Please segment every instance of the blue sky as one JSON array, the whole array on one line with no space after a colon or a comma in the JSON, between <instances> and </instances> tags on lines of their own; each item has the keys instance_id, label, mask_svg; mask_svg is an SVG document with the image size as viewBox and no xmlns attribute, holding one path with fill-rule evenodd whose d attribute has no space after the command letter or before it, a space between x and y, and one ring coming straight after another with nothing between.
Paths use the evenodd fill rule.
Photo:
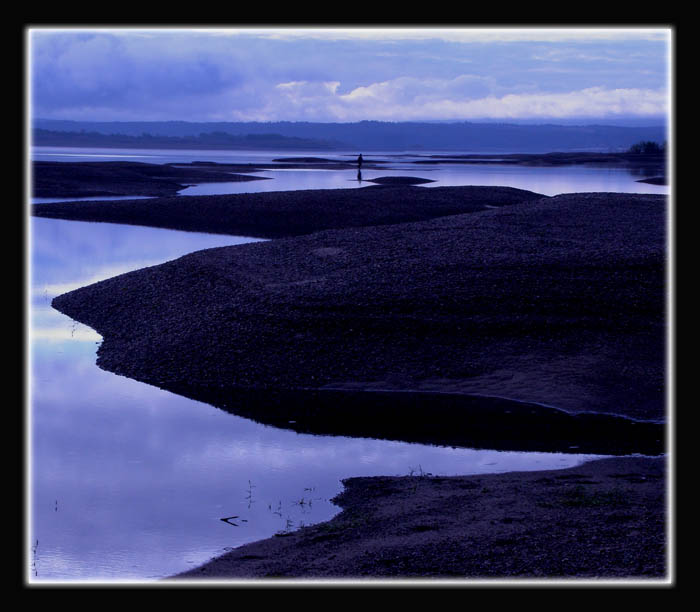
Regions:
<instances>
[{"instance_id":1,"label":"blue sky","mask_svg":"<svg viewBox=\"0 0 700 612\"><path fill-rule=\"evenodd\" d=\"M330 27L156 28L118 27L52 28L30 27L26 30L29 56L28 81L32 117L104 121L170 120L203 121L359 121L487 120L654 119L667 115L670 105L670 47L672 27L660 27L430 28Z\"/></svg>"}]
</instances>

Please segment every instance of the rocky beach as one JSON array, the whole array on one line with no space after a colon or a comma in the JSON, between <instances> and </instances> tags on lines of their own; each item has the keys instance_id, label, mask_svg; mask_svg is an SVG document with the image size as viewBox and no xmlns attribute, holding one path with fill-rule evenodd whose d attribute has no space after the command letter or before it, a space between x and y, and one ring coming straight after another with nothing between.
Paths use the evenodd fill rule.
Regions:
<instances>
[{"instance_id":1,"label":"rocky beach","mask_svg":"<svg viewBox=\"0 0 700 612\"><path fill-rule=\"evenodd\" d=\"M346 479L343 492L334 500L344 510L330 521L240 547L197 568L174 577L172 581L251 581L272 584L306 580L376 584L391 583L425 586L508 583L512 585L553 582L625 584L636 580L661 581L667 570L667 530L665 524L665 460L627 457L595 461L573 469L464 477L434 477L426 475Z\"/></svg>"},{"instance_id":2,"label":"rocky beach","mask_svg":"<svg viewBox=\"0 0 700 612\"><path fill-rule=\"evenodd\" d=\"M331 521L240 548L178 578L431 579L531 578L660 579L668 572L666 517L667 386L666 329L666 196L616 193L572 193L552 197L505 187L420 187L405 179L363 188L33 205L32 215L273 238L265 242L204 250L72 291L53 299L54 308L96 330L104 339L97 353L100 368L209 403L237 415L301 432L371 437L470 447L588 452L616 456L568 470L449 478L423 476L349 479L337 502L344 510Z\"/></svg>"}]
</instances>

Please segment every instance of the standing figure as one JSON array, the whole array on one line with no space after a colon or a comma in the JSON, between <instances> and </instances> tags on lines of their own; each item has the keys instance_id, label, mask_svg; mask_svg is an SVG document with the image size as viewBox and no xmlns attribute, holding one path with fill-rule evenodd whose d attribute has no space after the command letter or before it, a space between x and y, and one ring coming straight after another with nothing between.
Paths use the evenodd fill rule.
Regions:
<instances>
[{"instance_id":1,"label":"standing figure","mask_svg":"<svg viewBox=\"0 0 700 612\"><path fill-rule=\"evenodd\" d=\"M360 154L357 159L358 171L357 176L357 180L360 181L362 180L361 169L363 161L363 159L362 154Z\"/></svg>"}]
</instances>

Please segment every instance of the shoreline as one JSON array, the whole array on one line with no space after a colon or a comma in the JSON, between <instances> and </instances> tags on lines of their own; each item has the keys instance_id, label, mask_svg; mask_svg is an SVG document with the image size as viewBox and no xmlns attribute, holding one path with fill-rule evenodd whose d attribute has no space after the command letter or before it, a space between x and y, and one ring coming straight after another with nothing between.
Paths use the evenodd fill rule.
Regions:
<instances>
[{"instance_id":1,"label":"shoreline","mask_svg":"<svg viewBox=\"0 0 700 612\"><path fill-rule=\"evenodd\" d=\"M565 444L572 430L556 426L554 416L564 412L579 424L595 414L583 442L598 443L610 436L609 454L641 453L639 428L625 435L632 446L626 447L611 427L619 420L649 428L655 456L665 452L665 196L629 194L568 194L552 197L501 188L434 188L378 186L361 190L201 196L194 215L177 218L177 199L35 205L35 215L144 224L163 223L175 213L177 229L194 229L195 221L228 233L243 226L241 210L256 212L247 225L278 240L207 250L91 285L54 298L53 307L97 330L105 338L97 353L100 367L277 427L320 433L406 438L474 445L473 430L509 427L521 436L514 449L542 428ZM464 496L486 477L350 479L340 499L346 510L330 522L242 547L187 575L257 578L358 576L371 579L394 576L660 578L666 572L663 456L658 457L617 457L555 474L513 472L489 477L477 508L489 507L493 517L476 532L456 527L477 524L477 514L449 514L468 510L472 501ZM469 431L471 439L455 440L454 431ZM390 534L391 545L382 545L376 534ZM462 427L454 428L455 418L467 418ZM541 498L556 493L557 504ZM236 219L227 226L224 211ZM416 485L426 490L416 498Z\"/></svg>"},{"instance_id":2,"label":"shoreline","mask_svg":"<svg viewBox=\"0 0 700 612\"><path fill-rule=\"evenodd\" d=\"M32 165L32 197L100 197L147 196L156 197L173 196L186 187L188 183L207 182L231 182L261 180L267 180L267 177L252 176L241 172L258 170L245 165L221 167L202 166L194 164L184 166L152 164L141 162L68 162L34 161Z\"/></svg>"},{"instance_id":3,"label":"shoreline","mask_svg":"<svg viewBox=\"0 0 700 612\"><path fill-rule=\"evenodd\" d=\"M623 456L631 454L658 456L666 451L665 420L639 420L624 415L589 412L571 412L526 401L472 394L435 391L357 389L348 384L342 387L305 389L263 388L238 388L223 384L194 384L181 381L162 384L163 388L176 394L209 404L229 413L268 426L291 430L301 434L346 436L442 446L509 451L551 452Z\"/></svg>"},{"instance_id":4,"label":"shoreline","mask_svg":"<svg viewBox=\"0 0 700 612\"><path fill-rule=\"evenodd\" d=\"M294 169L355 170L357 166L354 159L334 159L304 156L287 156L260 163L228 163L200 161L159 164L125 161L109 161L74 162L32 161L32 192L35 197L62 197L129 196L136 195L158 197L173 196L190 184L220 182L267 180L271 178L255 174L264 170ZM401 163L409 163L417 168L446 164L477 165L514 165L530 167L546 166L587 165L626 168L640 176L640 182L662 185L667 184L666 158L664 154L561 152L538 154L455 154L418 155L419 159ZM364 169L391 170L397 160L367 157L364 161ZM432 181L418 178L419 183Z\"/></svg>"},{"instance_id":5,"label":"shoreline","mask_svg":"<svg viewBox=\"0 0 700 612\"><path fill-rule=\"evenodd\" d=\"M227 234L276 239L304 235L326 230L345 229L423 221L445 216L469 213L544 198L541 194L509 187L433 187L429 189L410 185L389 184L376 184L362 188L286 191L222 195L160 197L147 200L87 201L34 204L30 209L33 216L87 221L129 224L208 233Z\"/></svg>"},{"instance_id":6,"label":"shoreline","mask_svg":"<svg viewBox=\"0 0 700 612\"><path fill-rule=\"evenodd\" d=\"M344 489L334 500L342 509L332 520L244 545L199 566L163 580L170 583L206 584L209 580L273 586L291 581L303 584L329 580L369 586L391 581L398 585L415 580L419 586L469 585L477 581L535 581L541 584L559 580L588 581L593 584L609 581L664 581L670 569L667 564L665 458L627 457L594 460L569 469L450 477L435 476L371 477L344 479Z\"/></svg>"},{"instance_id":7,"label":"shoreline","mask_svg":"<svg viewBox=\"0 0 700 612\"><path fill-rule=\"evenodd\" d=\"M622 415L646 422L665 417L665 197L633 194L568 194L479 210L474 201L465 203L478 211L418 221L380 225L348 227L250 244L199 251L160 265L126 274L56 297L52 306L96 330L105 339L98 350L99 367L181 393L207 396L216 391L323 389L447 391L463 395L501 396L556 407L570 413L593 412ZM353 207L351 222L376 213L377 199L384 196L400 213L422 197L433 198L433 189L382 187L351 191L370 195L364 206ZM225 225L216 205L234 200L253 208L269 226L271 216L260 213L261 198L205 196L214 224ZM346 208L342 195L319 192L294 192L289 207L299 198L311 209L336 196L329 209ZM115 209L150 211L153 202L94 204L93 211L109 214ZM448 188L438 197L456 198L463 209L469 188ZM81 204L61 204L61 210L83 210ZM313 215L307 230L326 221ZM264 194L277 205L280 194Z\"/></svg>"}]
</instances>

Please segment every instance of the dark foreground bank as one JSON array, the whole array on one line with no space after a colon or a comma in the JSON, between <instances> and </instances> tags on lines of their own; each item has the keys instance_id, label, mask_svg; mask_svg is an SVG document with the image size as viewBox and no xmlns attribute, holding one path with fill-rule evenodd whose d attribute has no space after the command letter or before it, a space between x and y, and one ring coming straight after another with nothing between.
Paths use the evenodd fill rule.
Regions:
<instances>
[{"instance_id":1,"label":"dark foreground bank","mask_svg":"<svg viewBox=\"0 0 700 612\"><path fill-rule=\"evenodd\" d=\"M423 580L429 584L445 579L463 581L503 579L594 579L663 580L669 571L666 512L665 459L625 457L590 462L573 469L460 477L433 477L427 476L354 478L344 481L345 489L334 501L343 509L333 520L237 548L171 580L262 579L269 584L281 579L324 580Z\"/></svg>"},{"instance_id":2,"label":"dark foreground bank","mask_svg":"<svg viewBox=\"0 0 700 612\"><path fill-rule=\"evenodd\" d=\"M90 201L37 204L31 208L34 216L74 220L140 225L198 232L274 238L296 236L324 230L392 224L421 221L442 216L469 213L542 198L541 194L508 187L441 187L427 188L390 184L363 188L234 194L225 195L160 197L147 200Z\"/></svg>"},{"instance_id":3,"label":"dark foreground bank","mask_svg":"<svg viewBox=\"0 0 700 612\"><path fill-rule=\"evenodd\" d=\"M105 338L98 351L99 367L193 397L211 398L243 390L290 390L419 391L499 397L548 406L575 414L593 412L659 423L665 419L665 298L665 197L630 194L569 194L425 221L326 231L292 238L200 251L164 264L122 275L54 298L53 307L97 330ZM299 421L305 409L302 402L280 416ZM415 194L433 190L403 187L405 207ZM415 430L423 429L421 411L409 412ZM445 431L452 432L446 412Z\"/></svg>"},{"instance_id":4,"label":"dark foreground bank","mask_svg":"<svg viewBox=\"0 0 700 612\"><path fill-rule=\"evenodd\" d=\"M194 215L180 217L180 204L166 200L90 205L91 220L130 222L167 219L170 212L190 230L198 217L210 226L241 227L240 215L231 214L231 204L250 212L250 235L273 235L290 220L293 229L277 240L202 251L75 290L54 299L53 307L95 329L105 338L98 351L98 366L263 422L300 431L495 448L546 448L614 454L665 452L666 382L666 197L634 194L569 194L550 198L499 188L372 187L353 191L354 207L337 190L202 198ZM565 471L448 478L425 477L350 479L338 501L345 511L332 521L243 547L179 578L365 578L369 577L436 578L661 578L667 573L664 458L618 457ZM51 216L85 214L81 204L67 204L53 209L34 208Z\"/></svg>"},{"instance_id":5,"label":"dark foreground bank","mask_svg":"<svg viewBox=\"0 0 700 612\"><path fill-rule=\"evenodd\" d=\"M112 161L108 162L63 162L35 161L32 165L32 196L58 198L151 196L153 197L174 195L189 184L261 180L267 178L243 173L260 171L249 165L226 165L228 166L190 164L181 166L169 164L152 164L137 162Z\"/></svg>"}]
</instances>

